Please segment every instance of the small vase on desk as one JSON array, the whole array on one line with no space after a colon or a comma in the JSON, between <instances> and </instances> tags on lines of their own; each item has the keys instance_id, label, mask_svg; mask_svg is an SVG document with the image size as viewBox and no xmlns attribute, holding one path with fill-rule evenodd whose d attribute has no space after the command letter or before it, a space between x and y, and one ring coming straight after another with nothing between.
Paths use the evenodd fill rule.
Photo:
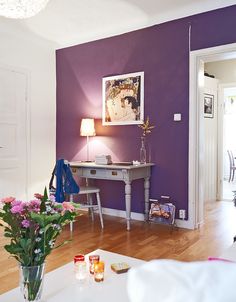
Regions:
<instances>
[{"instance_id":1,"label":"small vase on desk","mask_svg":"<svg viewBox=\"0 0 236 302\"><path fill-rule=\"evenodd\" d=\"M140 163L142 164L146 163L147 157L147 155L145 143L145 137L142 136L141 139L140 155Z\"/></svg>"}]
</instances>

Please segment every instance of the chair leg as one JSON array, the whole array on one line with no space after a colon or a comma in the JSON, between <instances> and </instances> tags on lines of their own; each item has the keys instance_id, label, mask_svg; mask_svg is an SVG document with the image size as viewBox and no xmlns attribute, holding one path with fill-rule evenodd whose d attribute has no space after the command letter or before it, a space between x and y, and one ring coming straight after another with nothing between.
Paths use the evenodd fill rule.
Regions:
<instances>
[{"instance_id":1,"label":"chair leg","mask_svg":"<svg viewBox=\"0 0 236 302\"><path fill-rule=\"evenodd\" d=\"M234 181L235 169L233 169L232 180L233 181Z\"/></svg>"},{"instance_id":2,"label":"chair leg","mask_svg":"<svg viewBox=\"0 0 236 302\"><path fill-rule=\"evenodd\" d=\"M70 231L72 234L73 230L73 223L71 220L70 225ZM69 197L69 202L73 202L73 194L70 194Z\"/></svg>"},{"instance_id":3,"label":"chair leg","mask_svg":"<svg viewBox=\"0 0 236 302\"><path fill-rule=\"evenodd\" d=\"M91 194L88 194L88 202L91 207L93 205L93 200ZM89 208L91 215L92 221L94 221L94 212L93 207L92 207Z\"/></svg>"},{"instance_id":4,"label":"chair leg","mask_svg":"<svg viewBox=\"0 0 236 302\"><path fill-rule=\"evenodd\" d=\"M104 228L103 218L102 213L101 203L100 198L100 194L98 193L96 193L97 202L98 206L99 213L101 225L102 228Z\"/></svg>"}]
</instances>

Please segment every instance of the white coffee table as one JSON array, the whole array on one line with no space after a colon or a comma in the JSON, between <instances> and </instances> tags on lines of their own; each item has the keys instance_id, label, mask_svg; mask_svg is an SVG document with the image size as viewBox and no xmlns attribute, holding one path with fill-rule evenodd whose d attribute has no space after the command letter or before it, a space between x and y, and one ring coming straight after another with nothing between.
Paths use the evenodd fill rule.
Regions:
<instances>
[{"instance_id":1,"label":"white coffee table","mask_svg":"<svg viewBox=\"0 0 236 302\"><path fill-rule=\"evenodd\" d=\"M98 249L89 254L86 255L86 261L88 264L88 256L92 254L96 254L100 255L100 259L105 261L105 277L104 282L98 283L93 280L93 276L88 274L88 278L84 284L80 284L75 278L73 270L73 262L70 263L50 272L45 275L42 302L102 302L110 301L115 302L129 302L126 289L127 273L117 274L111 270L110 266L112 263L123 262L127 262L132 268L145 262L138 259L125 256L119 254L113 253ZM22 302L24 301L18 287L12 290L0 295L0 302Z\"/></svg>"}]
</instances>

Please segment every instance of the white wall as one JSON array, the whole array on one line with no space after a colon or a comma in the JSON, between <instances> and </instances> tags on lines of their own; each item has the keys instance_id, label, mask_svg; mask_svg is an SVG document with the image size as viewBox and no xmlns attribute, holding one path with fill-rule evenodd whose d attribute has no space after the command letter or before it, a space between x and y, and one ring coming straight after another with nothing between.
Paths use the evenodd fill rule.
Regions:
<instances>
[{"instance_id":1,"label":"white wall","mask_svg":"<svg viewBox=\"0 0 236 302\"><path fill-rule=\"evenodd\" d=\"M210 62L205 64L205 70L207 73L215 76L215 78L219 79L219 80L221 84L225 83L229 83L236 82L236 59L232 59L230 60L218 61L214 62Z\"/></svg>"},{"instance_id":2,"label":"white wall","mask_svg":"<svg viewBox=\"0 0 236 302\"><path fill-rule=\"evenodd\" d=\"M51 171L55 162L56 146L56 87L55 64L55 49L54 45L32 34L17 27L13 21L0 17L0 64L18 69L25 70L29 76L29 114L30 125L29 129L30 133L30 148L28 156L29 174L28 191L29 197L33 197L34 192L42 192L45 185L48 185L48 181L50 177Z\"/></svg>"},{"instance_id":3,"label":"white wall","mask_svg":"<svg viewBox=\"0 0 236 302\"><path fill-rule=\"evenodd\" d=\"M212 201L216 200L217 196L217 159L218 161L217 154L217 144L218 140L217 133L217 109L218 111L217 105L218 101L217 96L218 81L219 80L207 77L204 77L204 94L214 95L213 118L204 118L204 201Z\"/></svg>"}]
</instances>

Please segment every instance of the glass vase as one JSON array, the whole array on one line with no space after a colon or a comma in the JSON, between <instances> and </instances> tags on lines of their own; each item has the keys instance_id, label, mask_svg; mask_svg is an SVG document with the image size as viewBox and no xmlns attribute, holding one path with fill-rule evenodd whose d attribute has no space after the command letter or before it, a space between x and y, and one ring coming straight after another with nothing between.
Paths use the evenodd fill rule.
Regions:
<instances>
[{"instance_id":1,"label":"glass vase","mask_svg":"<svg viewBox=\"0 0 236 302\"><path fill-rule=\"evenodd\" d=\"M141 137L141 141L140 154L140 163L142 164L146 163L147 157L147 155L145 143L145 137Z\"/></svg>"},{"instance_id":2,"label":"glass vase","mask_svg":"<svg viewBox=\"0 0 236 302\"><path fill-rule=\"evenodd\" d=\"M24 299L25 302L39 302L41 301L42 289L43 285L44 273L45 263L42 263L44 264L33 266L21 266L19 267L20 273L20 288L23 295Z\"/></svg>"}]
</instances>

